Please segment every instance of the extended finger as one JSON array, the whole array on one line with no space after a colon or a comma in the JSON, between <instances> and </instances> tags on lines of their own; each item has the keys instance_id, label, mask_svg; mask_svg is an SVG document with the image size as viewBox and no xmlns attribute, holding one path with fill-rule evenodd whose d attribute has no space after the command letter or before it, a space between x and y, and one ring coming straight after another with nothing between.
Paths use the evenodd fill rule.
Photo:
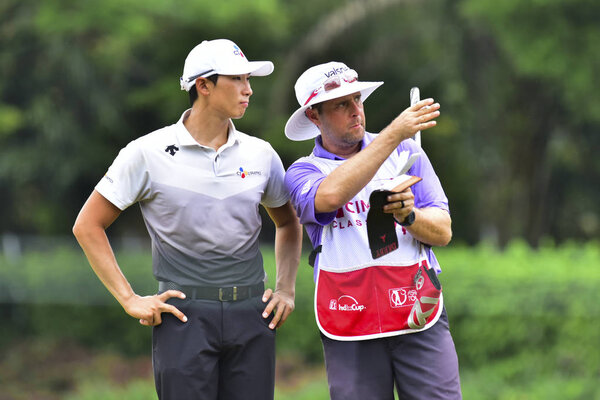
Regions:
<instances>
[{"instance_id":1,"label":"extended finger","mask_svg":"<svg viewBox=\"0 0 600 400\"><path fill-rule=\"evenodd\" d=\"M294 310L295 309L295 305L293 301L285 303L285 307L283 311L282 316L278 324L277 323L277 328L281 327L285 322L289 316Z\"/></svg>"},{"instance_id":2,"label":"extended finger","mask_svg":"<svg viewBox=\"0 0 600 400\"><path fill-rule=\"evenodd\" d=\"M432 102L433 103L425 105L420 108L419 108L417 112L422 113L426 113L435 111L440 109L440 105L441 104Z\"/></svg>"},{"instance_id":3,"label":"extended finger","mask_svg":"<svg viewBox=\"0 0 600 400\"><path fill-rule=\"evenodd\" d=\"M404 208L402 203L404 202L406 205L406 201L399 200L399 201L392 202L385 205L383 208L384 213L395 213L400 212Z\"/></svg>"},{"instance_id":4,"label":"extended finger","mask_svg":"<svg viewBox=\"0 0 600 400\"><path fill-rule=\"evenodd\" d=\"M270 301L269 301L262 314L263 319L264 318L268 318L268 317L276 306L279 301L279 299L277 297L273 296ZM264 298L263 296L263 300L264 302Z\"/></svg>"},{"instance_id":5,"label":"extended finger","mask_svg":"<svg viewBox=\"0 0 600 400\"><path fill-rule=\"evenodd\" d=\"M436 118L440 115L440 111L438 110L432 110L434 111L429 111L425 113L423 113L419 116L417 118L417 122L420 123L424 123Z\"/></svg>"},{"instance_id":6,"label":"extended finger","mask_svg":"<svg viewBox=\"0 0 600 400\"><path fill-rule=\"evenodd\" d=\"M279 306L278 306L274 316L272 320L269 325L269 329L274 329L279 326L284 322L287 317L287 315L284 317L284 313L287 307L285 303L281 301ZM283 316L284 318L282 319Z\"/></svg>"},{"instance_id":7,"label":"extended finger","mask_svg":"<svg viewBox=\"0 0 600 400\"><path fill-rule=\"evenodd\" d=\"M414 111L418 111L423 109L426 107L430 106L434 103L434 99L432 98L426 98L428 99L424 99L416 103L412 106L412 108Z\"/></svg>"},{"instance_id":8,"label":"extended finger","mask_svg":"<svg viewBox=\"0 0 600 400\"><path fill-rule=\"evenodd\" d=\"M388 195L386 199L388 203L394 202L398 202L402 200L407 201L405 200L414 199L414 195L411 190L412 189L408 188L401 192L396 192L392 194Z\"/></svg>"},{"instance_id":9,"label":"extended finger","mask_svg":"<svg viewBox=\"0 0 600 400\"><path fill-rule=\"evenodd\" d=\"M263 295L262 300L262 301L266 303L271 297L273 292L271 288L267 288L269 289L266 289Z\"/></svg>"},{"instance_id":10,"label":"extended finger","mask_svg":"<svg viewBox=\"0 0 600 400\"><path fill-rule=\"evenodd\" d=\"M167 312L172 314L176 317L183 322L187 322L187 317L178 309L174 306L164 303L162 307L161 308L161 312Z\"/></svg>"},{"instance_id":11,"label":"extended finger","mask_svg":"<svg viewBox=\"0 0 600 400\"><path fill-rule=\"evenodd\" d=\"M277 326L277 328L281 327L285 322L294 309L294 307L289 305L286 305L285 309L279 322Z\"/></svg>"},{"instance_id":12,"label":"extended finger","mask_svg":"<svg viewBox=\"0 0 600 400\"><path fill-rule=\"evenodd\" d=\"M165 302L169 299L175 297L182 299L186 299L186 295L182 292L178 290L168 290L158 295L159 300L163 302Z\"/></svg>"},{"instance_id":13,"label":"extended finger","mask_svg":"<svg viewBox=\"0 0 600 400\"><path fill-rule=\"evenodd\" d=\"M434 119L433 121L423 122L425 123L418 124L418 129L422 131L425 130L435 127L437 124L437 123Z\"/></svg>"},{"instance_id":14,"label":"extended finger","mask_svg":"<svg viewBox=\"0 0 600 400\"><path fill-rule=\"evenodd\" d=\"M406 198L396 198L390 201L386 204L383 207L384 210L394 209L409 208L413 207L414 203L414 199L413 197L410 197Z\"/></svg>"}]
</instances>

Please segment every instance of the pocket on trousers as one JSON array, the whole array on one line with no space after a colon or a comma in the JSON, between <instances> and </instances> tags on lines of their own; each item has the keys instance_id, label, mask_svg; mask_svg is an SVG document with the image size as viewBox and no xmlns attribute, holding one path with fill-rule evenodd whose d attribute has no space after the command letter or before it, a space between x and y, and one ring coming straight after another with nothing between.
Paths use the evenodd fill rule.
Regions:
<instances>
[{"instance_id":1,"label":"pocket on trousers","mask_svg":"<svg viewBox=\"0 0 600 400\"><path fill-rule=\"evenodd\" d=\"M263 302L262 300L262 296L258 296L250 299L251 300L258 317L263 325L265 325L270 331L274 331L267 326L272 322L274 315L274 310L267 318L263 318L263 316L262 315L268 303L268 300L267 302Z\"/></svg>"}]
</instances>

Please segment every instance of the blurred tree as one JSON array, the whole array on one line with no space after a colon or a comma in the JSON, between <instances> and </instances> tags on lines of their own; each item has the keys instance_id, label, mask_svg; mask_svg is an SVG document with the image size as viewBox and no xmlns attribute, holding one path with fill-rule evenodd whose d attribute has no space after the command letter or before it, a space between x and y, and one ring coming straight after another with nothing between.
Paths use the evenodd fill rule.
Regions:
<instances>
[{"instance_id":1,"label":"blurred tree","mask_svg":"<svg viewBox=\"0 0 600 400\"><path fill-rule=\"evenodd\" d=\"M180 92L178 81L185 56L200 40L227 37L237 42L252 59L271 59L276 66L273 76L252 80L254 92L250 109L236 127L271 141L286 165L312 150L312 142L292 143L283 136L283 125L297 104L292 87L301 71L315 64L339 59L357 70L361 79L386 82L366 103L369 131L378 132L408 105L409 87L420 86L423 97L433 97L443 105L438 127L423 134L423 143L443 183L451 204L456 239L472 243L490 237L503 245L510 237L523 236L534 245L543 237L588 239L600 236L600 213L598 208L600 160L593 154L598 147L599 97L595 95L595 72L599 70L599 3L588 0L537 0L532 2L479 0L364 0L336 1L232 0L216 5L209 1L138 0L66 1L5 0L0 6L0 202L0 232L67 233L81 205L117 153L128 141L175 121L188 104L186 93ZM117 224L116 230L142 229L138 213L130 214L131 223Z\"/></svg>"},{"instance_id":2,"label":"blurred tree","mask_svg":"<svg viewBox=\"0 0 600 400\"><path fill-rule=\"evenodd\" d=\"M3 217L0 221L0 231L48 233L68 232L77 212L120 148L133 139L176 120L188 104L187 95L179 90L179 78L185 57L191 48L204 39L226 37L236 40L250 54L260 54L272 36L277 36L284 20L273 15L275 1L263 0L250 3L242 0L228 2L215 7L212 1L199 1L183 4L173 1L139 1L125 0L40 2L7 0L0 7L0 69L4 78L0 86L0 177ZM248 28L257 31L253 38L243 39Z\"/></svg>"},{"instance_id":3,"label":"blurred tree","mask_svg":"<svg viewBox=\"0 0 600 400\"><path fill-rule=\"evenodd\" d=\"M600 39L600 3L586 0L564 1L556 0L521 2L514 0L499 2L488 0L464 0L461 5L461 15L465 21L464 74L469 90L469 104L476 106L467 114L471 141L479 151L473 153L481 170L475 181L482 187L479 218L497 234L501 243L506 243L511 237L521 236L536 245L541 237L551 236L561 240L571 237L598 238L600 233L599 185L600 164L594 154L600 148L598 135L600 98L596 93L595 76L600 68L600 48L596 45Z\"/></svg>"}]
</instances>

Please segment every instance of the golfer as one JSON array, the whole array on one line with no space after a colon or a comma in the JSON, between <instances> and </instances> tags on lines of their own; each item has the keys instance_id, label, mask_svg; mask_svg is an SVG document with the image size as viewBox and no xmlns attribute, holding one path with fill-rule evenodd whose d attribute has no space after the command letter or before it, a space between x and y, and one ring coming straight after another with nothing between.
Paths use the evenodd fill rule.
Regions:
<instances>
[{"instance_id":1,"label":"golfer","mask_svg":"<svg viewBox=\"0 0 600 400\"><path fill-rule=\"evenodd\" d=\"M236 130L231 120L242 118L249 106L252 93L249 77L269 75L274 69L270 61L251 62L237 45L229 40L219 39L201 42L187 56L180 81L181 88L189 93L191 108L185 111L177 122L132 141L120 152L79 213L73 231L96 274L128 314L139 320L142 325L153 327L153 365L157 393L160 399L253 399L257 400L274 399L275 331L294 309L295 279L301 249L301 229L284 184L284 169L280 158L267 142ZM114 255L105 232L122 211L135 203L139 205L152 242L153 273L158 282L158 294L146 296L136 294L124 275ZM274 292L264 287L265 275L259 244L260 225L259 204L265 208L276 227L275 252L277 273Z\"/></svg>"}]
</instances>

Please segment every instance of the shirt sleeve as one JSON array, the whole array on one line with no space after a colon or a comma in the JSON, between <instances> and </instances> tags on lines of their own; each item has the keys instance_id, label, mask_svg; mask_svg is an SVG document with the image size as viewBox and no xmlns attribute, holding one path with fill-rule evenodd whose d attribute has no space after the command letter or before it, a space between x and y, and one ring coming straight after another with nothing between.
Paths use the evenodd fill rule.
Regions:
<instances>
[{"instance_id":1,"label":"shirt sleeve","mask_svg":"<svg viewBox=\"0 0 600 400\"><path fill-rule=\"evenodd\" d=\"M336 211L325 213L315 213L315 199L318 188L323 180L327 176L315 166L310 163L300 161L293 164L286 173L285 178L285 182L290 194L292 203L295 208L301 224L308 224L312 223L320 225L326 225L332 222L336 216Z\"/></svg>"},{"instance_id":2,"label":"shirt sleeve","mask_svg":"<svg viewBox=\"0 0 600 400\"><path fill-rule=\"evenodd\" d=\"M415 205L417 208L436 207L443 209L449 212L448 201L443 189L440 181L436 174L430 161L425 152L412 140L404 140L401 144L397 151L408 150L412 153L419 152L420 156L412 167L408 170L407 174L421 177L422 181L419 182L412 187L413 193L415 196ZM438 274L441 273L441 267L431 247L426 246L426 252L430 265Z\"/></svg>"},{"instance_id":3,"label":"shirt sleeve","mask_svg":"<svg viewBox=\"0 0 600 400\"><path fill-rule=\"evenodd\" d=\"M279 156L272 147L268 145L271 157L269 177L266 188L262 197L261 203L264 207L273 208L279 207L285 204L290 198L289 194L284 182L285 170L282 162Z\"/></svg>"},{"instance_id":4,"label":"shirt sleeve","mask_svg":"<svg viewBox=\"0 0 600 400\"><path fill-rule=\"evenodd\" d=\"M149 175L142 149L141 149L134 140L121 150L106 173L95 188L100 194L121 210L125 209L136 202L149 198L151 192Z\"/></svg>"}]
</instances>

